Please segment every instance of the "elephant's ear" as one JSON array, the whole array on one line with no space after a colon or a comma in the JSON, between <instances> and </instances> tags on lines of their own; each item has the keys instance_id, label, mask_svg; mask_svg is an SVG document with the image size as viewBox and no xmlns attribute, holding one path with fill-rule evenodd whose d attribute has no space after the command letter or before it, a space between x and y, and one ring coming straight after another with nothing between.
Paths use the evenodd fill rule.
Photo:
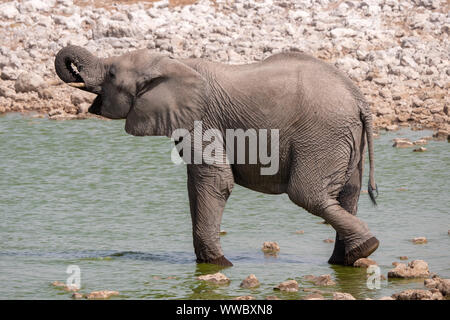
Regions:
<instances>
[{"instance_id":1,"label":"elephant's ear","mask_svg":"<svg viewBox=\"0 0 450 320\"><path fill-rule=\"evenodd\" d=\"M161 56L155 59L139 72L136 82L136 93L134 103L127 117L125 129L127 133L135 135L164 135L170 137L173 131L177 129L183 129L192 130L194 126L194 121L201 121L204 111L204 104L206 93L206 80L201 74L189 66L175 59Z\"/></svg>"}]
</instances>

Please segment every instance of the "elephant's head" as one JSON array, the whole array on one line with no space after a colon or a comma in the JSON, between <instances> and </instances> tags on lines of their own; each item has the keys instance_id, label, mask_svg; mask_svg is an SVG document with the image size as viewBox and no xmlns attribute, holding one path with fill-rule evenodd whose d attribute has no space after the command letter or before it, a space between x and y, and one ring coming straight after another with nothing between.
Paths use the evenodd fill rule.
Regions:
<instances>
[{"instance_id":1,"label":"elephant's head","mask_svg":"<svg viewBox=\"0 0 450 320\"><path fill-rule=\"evenodd\" d=\"M125 131L134 135L163 135L170 136L173 130L180 128L191 130L195 120L201 120L206 86L206 81L196 70L177 60L160 54L151 53L147 50L137 50L121 56L103 59L96 57L82 47L74 46L68 46L59 51L55 60L55 68L58 75L63 81L74 87L94 93L98 95L89 109L89 112L112 119L126 119Z\"/></svg>"}]
</instances>

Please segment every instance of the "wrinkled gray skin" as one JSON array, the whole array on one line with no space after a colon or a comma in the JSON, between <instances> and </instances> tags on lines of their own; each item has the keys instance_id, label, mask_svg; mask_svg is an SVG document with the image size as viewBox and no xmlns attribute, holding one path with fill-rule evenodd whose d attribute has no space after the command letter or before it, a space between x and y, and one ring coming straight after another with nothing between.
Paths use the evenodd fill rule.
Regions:
<instances>
[{"instance_id":1,"label":"wrinkled gray skin","mask_svg":"<svg viewBox=\"0 0 450 320\"><path fill-rule=\"evenodd\" d=\"M188 188L193 229L194 245L197 261L227 266L232 265L224 256L220 244L219 233L222 214L234 183L262 193L275 194L286 193L294 203L328 222L337 232L334 251L329 263L350 265L359 258L369 256L378 246L378 241L371 233L365 223L355 216L361 185L364 155L365 137L368 141L370 165L369 192L374 202L373 192L376 188L374 177L371 113L362 95L349 79L333 67L310 56L299 53L278 54L258 63L234 66L197 59L175 59L145 50L134 51L118 57L99 59L80 47L70 46L61 50L56 57L55 65L58 76L67 83L75 83L84 90L99 94L88 111L112 119L126 119L125 131L136 136L154 135L171 137L172 132L178 128L193 129L194 120L203 120L203 130L210 128L219 129L225 138L225 129L280 129L279 156L280 169L276 175L264 176L260 174L261 164L217 164L187 164Z\"/></svg>"}]
</instances>

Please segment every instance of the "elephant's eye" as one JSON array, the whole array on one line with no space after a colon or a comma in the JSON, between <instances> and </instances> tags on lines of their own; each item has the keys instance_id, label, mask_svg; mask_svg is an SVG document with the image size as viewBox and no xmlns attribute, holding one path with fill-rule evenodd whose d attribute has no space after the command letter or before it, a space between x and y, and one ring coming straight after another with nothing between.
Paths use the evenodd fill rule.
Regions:
<instances>
[{"instance_id":1,"label":"elephant's eye","mask_svg":"<svg viewBox=\"0 0 450 320\"><path fill-rule=\"evenodd\" d=\"M109 75L111 78L115 78L116 74L116 68L113 66L112 65L109 69Z\"/></svg>"}]
</instances>

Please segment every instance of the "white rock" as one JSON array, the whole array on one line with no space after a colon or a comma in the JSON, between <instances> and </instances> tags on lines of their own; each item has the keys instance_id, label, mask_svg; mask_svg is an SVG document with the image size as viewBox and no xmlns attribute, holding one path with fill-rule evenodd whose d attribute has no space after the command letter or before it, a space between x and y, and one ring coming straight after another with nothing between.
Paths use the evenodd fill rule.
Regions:
<instances>
[{"instance_id":1,"label":"white rock","mask_svg":"<svg viewBox=\"0 0 450 320\"><path fill-rule=\"evenodd\" d=\"M34 91L36 92L40 90L38 89L44 88L49 85L42 79L42 77L35 73L30 73L22 72L18 77L16 81L14 86L15 90L17 93Z\"/></svg>"},{"instance_id":2,"label":"white rock","mask_svg":"<svg viewBox=\"0 0 450 320\"><path fill-rule=\"evenodd\" d=\"M348 28L344 28L338 27L340 28L336 28L330 31L330 34L332 38L351 37L352 37L356 36L357 32L355 30Z\"/></svg>"},{"instance_id":3,"label":"white rock","mask_svg":"<svg viewBox=\"0 0 450 320\"><path fill-rule=\"evenodd\" d=\"M6 2L8 3L2 3L0 6L0 17L7 19L14 19L18 14L19 16L19 12L16 7L14 3L10 2Z\"/></svg>"}]
</instances>

